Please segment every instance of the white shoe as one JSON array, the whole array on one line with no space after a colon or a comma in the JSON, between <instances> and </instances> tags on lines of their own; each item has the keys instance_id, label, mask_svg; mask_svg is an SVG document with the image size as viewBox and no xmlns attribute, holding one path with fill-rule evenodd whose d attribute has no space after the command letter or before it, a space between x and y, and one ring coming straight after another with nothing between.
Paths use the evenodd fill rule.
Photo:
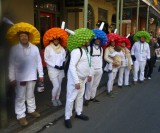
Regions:
<instances>
[{"instance_id":1,"label":"white shoe","mask_svg":"<svg viewBox=\"0 0 160 133\"><path fill-rule=\"evenodd\" d=\"M148 79L151 79L151 77L148 77Z\"/></svg>"},{"instance_id":2,"label":"white shoe","mask_svg":"<svg viewBox=\"0 0 160 133\"><path fill-rule=\"evenodd\" d=\"M58 104L56 100L53 100L52 102L54 107L55 105L55 107L59 105Z\"/></svg>"},{"instance_id":3,"label":"white shoe","mask_svg":"<svg viewBox=\"0 0 160 133\"><path fill-rule=\"evenodd\" d=\"M62 103L58 98L57 103L60 107L62 104Z\"/></svg>"}]
</instances>

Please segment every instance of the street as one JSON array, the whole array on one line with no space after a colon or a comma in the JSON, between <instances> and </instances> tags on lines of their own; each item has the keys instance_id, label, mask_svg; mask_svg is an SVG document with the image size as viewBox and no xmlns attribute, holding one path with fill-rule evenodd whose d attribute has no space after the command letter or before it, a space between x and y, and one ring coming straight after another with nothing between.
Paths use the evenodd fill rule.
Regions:
<instances>
[{"instance_id":1,"label":"street","mask_svg":"<svg viewBox=\"0 0 160 133\"><path fill-rule=\"evenodd\" d=\"M160 82L160 74L158 71L158 64L156 68L154 68L154 72L151 80L145 80L144 83L138 83L137 85L133 85L130 87L124 87L121 89L116 86L114 86L115 97L114 98L110 98L106 95L105 91L96 98L101 101L99 102L101 103L95 103L91 102L88 107L84 107L84 114L88 115L90 119L88 120L90 121L84 121L74 118L74 115L71 120L73 128L69 129L66 129L64 125L64 118L62 118L56 123L45 129L40 132L45 133L53 133L51 132L58 133L101 133L160 133L160 86L159 88Z\"/></svg>"}]
</instances>

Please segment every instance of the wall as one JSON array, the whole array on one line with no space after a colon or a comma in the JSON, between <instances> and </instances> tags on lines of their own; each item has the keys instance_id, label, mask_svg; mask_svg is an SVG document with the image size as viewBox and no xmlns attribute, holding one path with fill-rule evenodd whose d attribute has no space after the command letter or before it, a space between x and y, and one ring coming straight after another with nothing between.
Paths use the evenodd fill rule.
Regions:
<instances>
[{"instance_id":1,"label":"wall","mask_svg":"<svg viewBox=\"0 0 160 133\"><path fill-rule=\"evenodd\" d=\"M33 0L2 0L2 12L3 16L8 17L11 21L12 19L13 23L22 22L22 21L27 22L33 25L34 25L34 7Z\"/></svg>"},{"instance_id":2,"label":"wall","mask_svg":"<svg viewBox=\"0 0 160 133\"><path fill-rule=\"evenodd\" d=\"M108 23L110 26L111 22L112 15L116 13L116 12L112 4L108 2L105 2L105 0L89 0L89 3L92 7L94 11L95 17L95 26L96 28L96 24L98 20L98 8L100 8L104 9L108 11Z\"/></svg>"}]
</instances>

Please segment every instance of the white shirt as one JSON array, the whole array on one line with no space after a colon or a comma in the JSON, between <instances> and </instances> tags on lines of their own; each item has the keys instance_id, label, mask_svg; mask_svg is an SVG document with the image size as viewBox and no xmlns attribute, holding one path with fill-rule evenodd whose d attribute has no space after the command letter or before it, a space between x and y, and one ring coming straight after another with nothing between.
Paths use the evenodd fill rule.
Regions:
<instances>
[{"instance_id":1,"label":"white shirt","mask_svg":"<svg viewBox=\"0 0 160 133\"><path fill-rule=\"evenodd\" d=\"M145 60L150 59L150 51L149 44L145 42L143 43L142 44L139 40L138 42L135 42L131 50L131 55L135 55L137 61L147 61Z\"/></svg>"},{"instance_id":2,"label":"white shirt","mask_svg":"<svg viewBox=\"0 0 160 133\"><path fill-rule=\"evenodd\" d=\"M102 68L102 64L103 62L102 63L103 59L102 61L103 57L102 59L103 55L103 50L101 47L101 51L99 47L100 46L93 46L93 49L91 57L91 64L93 68L93 69L97 69ZM89 53L91 51L91 47L89 45L88 49Z\"/></svg>"},{"instance_id":3,"label":"white shirt","mask_svg":"<svg viewBox=\"0 0 160 133\"><path fill-rule=\"evenodd\" d=\"M75 84L80 83L80 79L84 80L89 76L90 76L92 72L91 73L91 69L93 68L89 67L89 63L91 60L89 51L86 55L86 51L82 48L81 47L82 51L82 55L81 57L80 49L78 48L73 50L72 49L70 63L68 71L68 75L69 74L73 75L71 76L73 81L74 81Z\"/></svg>"},{"instance_id":4,"label":"white shirt","mask_svg":"<svg viewBox=\"0 0 160 133\"><path fill-rule=\"evenodd\" d=\"M16 45L11 49L9 65L9 77L10 81L16 80L19 81L29 81L36 80L37 78L37 69L38 71L39 77L43 77L43 69L41 59L38 48L34 45L30 43L28 47L24 47L20 44Z\"/></svg>"}]
</instances>

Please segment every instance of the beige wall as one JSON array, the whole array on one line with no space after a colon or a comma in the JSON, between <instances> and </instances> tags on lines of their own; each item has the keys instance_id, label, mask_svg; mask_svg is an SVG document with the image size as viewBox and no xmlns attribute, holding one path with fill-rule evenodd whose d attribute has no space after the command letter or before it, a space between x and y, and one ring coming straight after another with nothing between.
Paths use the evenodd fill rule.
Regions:
<instances>
[{"instance_id":1,"label":"beige wall","mask_svg":"<svg viewBox=\"0 0 160 133\"><path fill-rule=\"evenodd\" d=\"M112 4L107 2L104 1L106 0L89 0L88 4L89 3L92 7L94 12L95 17L94 15L95 21L95 27L96 29L96 24L98 21L98 8L100 8L104 9L108 11L108 23L110 26L111 22L112 15L116 13L116 12ZM78 27L76 26L77 27L73 26L75 25L75 22L69 20L68 21L69 22L68 24L68 28L73 29L74 27L76 28L82 28L84 24L84 12L78 12L78 17L79 15L78 20L79 26ZM74 21L78 21L73 19L76 17L75 16L74 12L73 14L72 12L72 16L71 13L68 13L69 17L68 15L68 19L70 19L71 17ZM83 6L81 9L83 10Z\"/></svg>"},{"instance_id":2,"label":"beige wall","mask_svg":"<svg viewBox=\"0 0 160 133\"><path fill-rule=\"evenodd\" d=\"M8 17L11 21L12 19L13 23L21 22L24 21L22 22L27 22L31 24L34 24L34 13L33 0L2 0L2 12L3 16Z\"/></svg>"},{"instance_id":3,"label":"beige wall","mask_svg":"<svg viewBox=\"0 0 160 133\"><path fill-rule=\"evenodd\" d=\"M98 19L98 8L100 8L104 9L108 11L108 23L110 26L111 22L112 15L116 13L116 12L112 4L107 2L104 1L106 0L89 0L89 3L92 7L94 11L95 17L95 25L97 23Z\"/></svg>"}]
</instances>

